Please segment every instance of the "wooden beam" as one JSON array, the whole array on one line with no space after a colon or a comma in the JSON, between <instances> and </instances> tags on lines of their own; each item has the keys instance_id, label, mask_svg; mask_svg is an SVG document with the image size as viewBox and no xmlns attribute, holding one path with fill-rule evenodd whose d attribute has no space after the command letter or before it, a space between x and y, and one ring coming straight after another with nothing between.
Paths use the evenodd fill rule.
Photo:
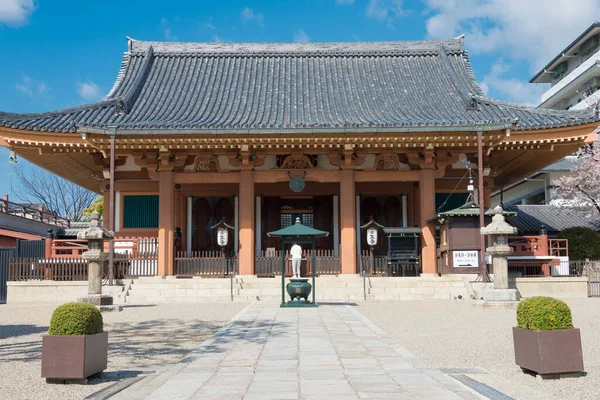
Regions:
<instances>
[{"instance_id":1,"label":"wooden beam","mask_svg":"<svg viewBox=\"0 0 600 400\"><path fill-rule=\"evenodd\" d=\"M255 183L265 183L288 182L290 179L290 175L303 177L305 181L310 181L323 183L328 182L340 182L340 171L334 170L270 170L268 171L254 171L254 179Z\"/></svg>"},{"instance_id":2,"label":"wooden beam","mask_svg":"<svg viewBox=\"0 0 600 400\"><path fill-rule=\"evenodd\" d=\"M174 183L179 184L203 184L226 183L240 183L240 173L238 172L176 172L174 178ZM150 173L151 178L157 173Z\"/></svg>"}]
</instances>

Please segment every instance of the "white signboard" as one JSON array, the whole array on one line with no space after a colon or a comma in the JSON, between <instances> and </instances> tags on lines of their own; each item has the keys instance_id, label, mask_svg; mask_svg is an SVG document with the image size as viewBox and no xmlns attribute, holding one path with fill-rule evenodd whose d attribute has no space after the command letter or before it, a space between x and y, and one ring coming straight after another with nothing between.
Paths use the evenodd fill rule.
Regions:
<instances>
[{"instance_id":1,"label":"white signboard","mask_svg":"<svg viewBox=\"0 0 600 400\"><path fill-rule=\"evenodd\" d=\"M374 246L377 244L378 240L378 233L376 228L369 228L367 231L367 244L370 246Z\"/></svg>"},{"instance_id":2,"label":"white signboard","mask_svg":"<svg viewBox=\"0 0 600 400\"><path fill-rule=\"evenodd\" d=\"M218 246L223 247L227 246L228 242L228 233L227 229L223 228L219 228L217 231L217 242Z\"/></svg>"},{"instance_id":3,"label":"white signboard","mask_svg":"<svg viewBox=\"0 0 600 400\"><path fill-rule=\"evenodd\" d=\"M463 251L453 251L453 268L475 268L479 267L478 260L478 251L467 251L461 250Z\"/></svg>"}]
</instances>

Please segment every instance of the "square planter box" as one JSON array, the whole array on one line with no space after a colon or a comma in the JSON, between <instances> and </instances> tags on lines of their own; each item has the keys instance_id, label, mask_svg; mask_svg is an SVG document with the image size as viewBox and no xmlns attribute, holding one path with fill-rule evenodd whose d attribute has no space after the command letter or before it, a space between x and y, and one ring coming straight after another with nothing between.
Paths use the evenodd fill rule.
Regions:
<instances>
[{"instance_id":1,"label":"square planter box","mask_svg":"<svg viewBox=\"0 0 600 400\"><path fill-rule=\"evenodd\" d=\"M55 336L47 335L43 336L41 374L42 378L57 379L85 379L90 376L101 372L107 368L108 331L93 335L69 336Z\"/></svg>"},{"instance_id":2,"label":"square planter box","mask_svg":"<svg viewBox=\"0 0 600 400\"><path fill-rule=\"evenodd\" d=\"M541 375L550 374L564 374L580 372L584 371L580 333L579 328L573 329L546 331L537 331L522 329L517 327L513 327L513 335L516 364L525 369L533 371Z\"/></svg>"}]
</instances>

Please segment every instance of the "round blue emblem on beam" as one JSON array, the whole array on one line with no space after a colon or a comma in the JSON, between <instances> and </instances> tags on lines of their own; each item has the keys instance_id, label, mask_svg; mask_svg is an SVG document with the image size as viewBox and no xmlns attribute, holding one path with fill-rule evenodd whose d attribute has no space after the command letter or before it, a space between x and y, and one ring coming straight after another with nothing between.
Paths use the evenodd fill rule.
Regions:
<instances>
[{"instance_id":1,"label":"round blue emblem on beam","mask_svg":"<svg viewBox=\"0 0 600 400\"><path fill-rule=\"evenodd\" d=\"M289 183L289 186L292 191L297 193L303 191L305 187L305 182L303 178L299 177L292 177Z\"/></svg>"}]
</instances>

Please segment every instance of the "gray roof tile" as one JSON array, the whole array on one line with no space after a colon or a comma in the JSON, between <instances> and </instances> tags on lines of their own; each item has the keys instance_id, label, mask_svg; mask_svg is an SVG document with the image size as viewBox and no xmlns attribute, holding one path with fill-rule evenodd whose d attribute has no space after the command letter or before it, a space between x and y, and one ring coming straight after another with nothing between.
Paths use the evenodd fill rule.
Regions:
<instances>
[{"instance_id":1,"label":"gray roof tile","mask_svg":"<svg viewBox=\"0 0 600 400\"><path fill-rule=\"evenodd\" d=\"M594 209L587 211L550 205L513 205L504 207L505 211L512 211L517 213L517 215L507 217L508 222L512 225L518 228L520 234L534 233L538 233L543 225L548 232L559 232L565 229L573 227L588 227L596 230L600 230L600 219Z\"/></svg>"},{"instance_id":2,"label":"gray roof tile","mask_svg":"<svg viewBox=\"0 0 600 400\"><path fill-rule=\"evenodd\" d=\"M574 161L574 157L569 156L562 159L546 167L539 172L541 172L545 173L552 172L566 172L570 171L570 170L573 165Z\"/></svg>"},{"instance_id":3,"label":"gray roof tile","mask_svg":"<svg viewBox=\"0 0 600 400\"><path fill-rule=\"evenodd\" d=\"M522 130L571 126L599 121L593 110L577 111L542 110L499 101L486 97L475 80L461 40L357 43L190 43L144 42L130 39L116 82L106 98L101 102L74 108L38 114L18 114L0 113L0 126L19 129L56 132L73 132L79 127L104 129L110 126L118 126L120 130L160 132L235 133L339 131L361 132L382 131L475 130L480 124L500 126L516 123L515 129Z\"/></svg>"}]
</instances>

